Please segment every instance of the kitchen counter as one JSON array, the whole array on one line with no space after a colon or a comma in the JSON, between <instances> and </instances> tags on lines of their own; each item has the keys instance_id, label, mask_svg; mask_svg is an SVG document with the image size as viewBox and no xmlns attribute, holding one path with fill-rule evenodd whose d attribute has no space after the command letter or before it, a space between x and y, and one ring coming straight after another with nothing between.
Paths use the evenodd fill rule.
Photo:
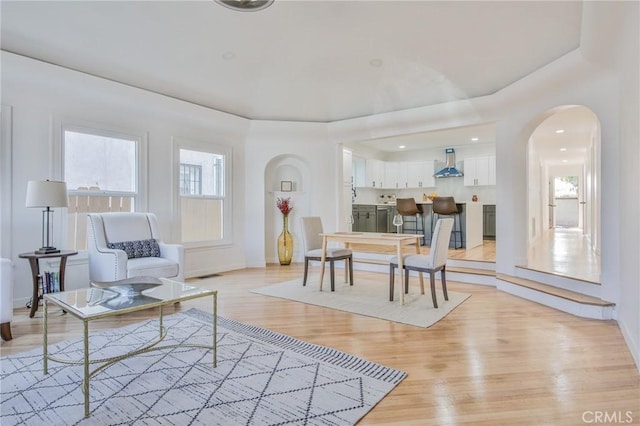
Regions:
<instances>
[{"instance_id":1,"label":"kitchen counter","mask_svg":"<svg viewBox=\"0 0 640 426\"><path fill-rule=\"evenodd\" d=\"M395 207L396 203L356 203L353 211L355 222L353 230L364 232L395 232L395 228L391 223L394 213L389 210ZM463 248L469 249L483 244L483 203L462 201L456 203L460 212L460 224L462 231ZM423 226L418 226L420 234L424 232L426 244L430 244L433 217L431 201L415 201L423 213ZM406 217L403 228L407 233L415 230L415 218ZM366 213L360 210L358 206L370 206ZM454 246L455 242L452 234L450 246ZM458 223L456 218L456 228Z\"/></svg>"}]
</instances>

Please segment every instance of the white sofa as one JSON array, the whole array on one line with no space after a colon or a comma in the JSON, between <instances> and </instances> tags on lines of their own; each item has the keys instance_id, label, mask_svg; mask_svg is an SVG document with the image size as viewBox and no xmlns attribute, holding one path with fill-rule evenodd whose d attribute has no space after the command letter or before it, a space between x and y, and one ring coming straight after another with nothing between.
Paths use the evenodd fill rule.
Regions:
<instances>
[{"instance_id":1,"label":"white sofa","mask_svg":"<svg viewBox=\"0 0 640 426\"><path fill-rule=\"evenodd\" d=\"M2 258L0 261L0 324L1 338L6 341L11 340L12 338L10 325L13 314L13 277L12 262L8 259Z\"/></svg>"},{"instance_id":2,"label":"white sofa","mask_svg":"<svg viewBox=\"0 0 640 426\"><path fill-rule=\"evenodd\" d=\"M113 213L94 213L88 214L87 228L87 247L89 258L89 274L92 281L109 282L139 276L147 276L171 278L177 281L184 281L184 247L177 244L166 244L162 242L157 219L153 213Z\"/></svg>"}]
</instances>

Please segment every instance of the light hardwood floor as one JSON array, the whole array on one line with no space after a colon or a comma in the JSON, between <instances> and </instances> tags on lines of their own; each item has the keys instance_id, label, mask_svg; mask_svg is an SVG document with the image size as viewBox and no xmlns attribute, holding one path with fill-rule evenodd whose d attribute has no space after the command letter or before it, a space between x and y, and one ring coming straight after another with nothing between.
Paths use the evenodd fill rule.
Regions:
<instances>
[{"instance_id":1,"label":"light hardwood floor","mask_svg":"<svg viewBox=\"0 0 640 426\"><path fill-rule=\"evenodd\" d=\"M449 283L450 290L472 293L471 297L434 326L424 329L251 293L253 288L301 277L302 264L286 266L274 265L225 273L218 277L190 280L193 284L219 290L220 315L290 335L309 342L328 346L408 372L408 377L362 419L361 424L436 425L578 425L593 419L593 412L629 414L635 424L640 424L640 377L616 322L583 319L501 292L490 286ZM41 346L41 309L35 319L29 319L25 308L15 312L12 328L14 340L2 343L0 350L5 355ZM81 322L59 312L49 325L51 343L81 335ZM153 310L91 324L91 330L116 327L156 316ZM169 309L180 311L195 307L211 312L209 301L204 299L185 302ZM387 274L356 271L355 286L359 278L376 279L386 283ZM319 273L318 266L313 266L309 273Z\"/></svg>"},{"instance_id":2,"label":"light hardwood floor","mask_svg":"<svg viewBox=\"0 0 640 426\"><path fill-rule=\"evenodd\" d=\"M575 228L555 228L546 230L539 239L529 247L527 268L531 269L579 279L595 283L600 283L601 267L600 258L591 248L581 229Z\"/></svg>"}]
</instances>

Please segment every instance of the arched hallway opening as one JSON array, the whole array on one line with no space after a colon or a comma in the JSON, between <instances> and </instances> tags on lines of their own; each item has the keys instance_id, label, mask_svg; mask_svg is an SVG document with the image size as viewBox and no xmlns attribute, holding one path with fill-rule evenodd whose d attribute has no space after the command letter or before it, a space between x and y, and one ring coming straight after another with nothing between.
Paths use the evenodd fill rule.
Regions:
<instances>
[{"instance_id":1,"label":"arched hallway opening","mask_svg":"<svg viewBox=\"0 0 640 426\"><path fill-rule=\"evenodd\" d=\"M583 106L565 106L559 108L540 123L530 136L528 150L528 247L526 268L564 276L595 283L600 283L600 153L600 128L598 119L590 109Z\"/></svg>"}]
</instances>

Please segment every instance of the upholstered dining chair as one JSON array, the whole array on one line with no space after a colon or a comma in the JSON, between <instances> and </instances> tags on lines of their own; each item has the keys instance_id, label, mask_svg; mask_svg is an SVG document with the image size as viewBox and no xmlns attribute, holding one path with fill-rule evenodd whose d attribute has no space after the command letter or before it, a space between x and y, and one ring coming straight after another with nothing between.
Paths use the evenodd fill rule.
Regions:
<instances>
[{"instance_id":1,"label":"upholstered dining chair","mask_svg":"<svg viewBox=\"0 0 640 426\"><path fill-rule=\"evenodd\" d=\"M430 251L429 255L414 254L403 256L404 278L404 291L408 294L409 271L425 272L429 273L431 290L434 308L438 307L435 288L435 273L440 271L441 275L441 281L445 300L449 300L446 285L446 264L448 253L448 246L454 222L454 218L444 218L437 221L431 243ZM390 264L390 301L393 301L394 295L394 282L395 270L398 266L398 257L392 257ZM421 294L424 294L424 285L421 288Z\"/></svg>"},{"instance_id":2,"label":"upholstered dining chair","mask_svg":"<svg viewBox=\"0 0 640 426\"><path fill-rule=\"evenodd\" d=\"M305 260L303 282L303 286L306 286L309 261L321 261L322 251L322 244L323 238L319 235L323 233L323 225L320 217L301 217L302 233L305 256ZM343 248L333 248L327 247L326 252L326 260L330 265L331 291L335 291L335 273L334 262L340 260L345 260L345 273L348 271L350 285L353 285L353 267L352 250Z\"/></svg>"}]
</instances>

